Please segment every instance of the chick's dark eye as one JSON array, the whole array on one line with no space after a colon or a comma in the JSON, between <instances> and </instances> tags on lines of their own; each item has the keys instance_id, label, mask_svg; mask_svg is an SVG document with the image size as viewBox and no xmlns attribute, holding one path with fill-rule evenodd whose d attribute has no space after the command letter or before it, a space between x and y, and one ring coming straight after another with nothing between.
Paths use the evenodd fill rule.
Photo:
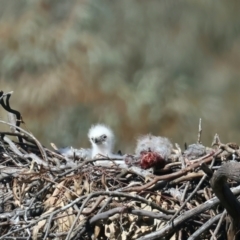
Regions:
<instances>
[{"instance_id":1,"label":"chick's dark eye","mask_svg":"<svg viewBox=\"0 0 240 240\"><path fill-rule=\"evenodd\" d=\"M106 139L108 137L105 135L103 135L103 138Z\"/></svg>"}]
</instances>

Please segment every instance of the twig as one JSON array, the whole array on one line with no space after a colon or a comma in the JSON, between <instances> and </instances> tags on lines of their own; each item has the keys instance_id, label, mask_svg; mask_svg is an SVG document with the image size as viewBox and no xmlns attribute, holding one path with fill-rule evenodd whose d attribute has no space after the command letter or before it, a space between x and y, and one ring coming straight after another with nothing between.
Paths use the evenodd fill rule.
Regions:
<instances>
[{"instance_id":1,"label":"twig","mask_svg":"<svg viewBox=\"0 0 240 240\"><path fill-rule=\"evenodd\" d=\"M216 236L224 219L227 213L225 209L221 215L221 217L214 232L212 238L211 236L211 240L217 239L216 238Z\"/></svg>"},{"instance_id":2,"label":"twig","mask_svg":"<svg viewBox=\"0 0 240 240\"><path fill-rule=\"evenodd\" d=\"M204 175L199 182L197 186L196 186L194 190L189 196L186 200L181 206L171 219L170 222L174 220L174 219L180 212L187 203L194 195L198 190L203 182L207 177L207 175ZM215 161L215 158L213 158L213 160L211 164L211 165L210 169L212 167Z\"/></svg>"},{"instance_id":3,"label":"twig","mask_svg":"<svg viewBox=\"0 0 240 240\"><path fill-rule=\"evenodd\" d=\"M0 123L6 124L10 126L12 126L19 130L30 137L31 138L36 142L37 146L38 146L43 158L47 163L48 161L48 159L46 153L41 144L34 136L21 128L13 125L4 121L0 120Z\"/></svg>"},{"instance_id":4,"label":"twig","mask_svg":"<svg viewBox=\"0 0 240 240\"><path fill-rule=\"evenodd\" d=\"M194 240L199 239L199 236L206 231L211 227L213 223L220 219L222 214L219 214L215 216L210 219L204 224L196 231L187 239L190 240Z\"/></svg>"},{"instance_id":5,"label":"twig","mask_svg":"<svg viewBox=\"0 0 240 240\"><path fill-rule=\"evenodd\" d=\"M202 162L206 163L212 161L213 157L216 156L222 152L222 150L216 151L218 152L208 154L205 156L197 160L196 161L195 163L175 173L165 175L161 176L156 176L153 180L146 184L140 187L132 187L122 190L125 192L130 192L134 191L139 192L144 190L150 187L157 182L161 180L171 180L184 175L195 168L200 166Z\"/></svg>"},{"instance_id":6,"label":"twig","mask_svg":"<svg viewBox=\"0 0 240 240\"><path fill-rule=\"evenodd\" d=\"M201 144L201 140L202 128L202 122L200 117L199 122L198 135L197 143L200 144Z\"/></svg>"},{"instance_id":7,"label":"twig","mask_svg":"<svg viewBox=\"0 0 240 240\"><path fill-rule=\"evenodd\" d=\"M111 192L99 191L101 192L96 192L92 193L87 196L82 196L76 199L69 204L65 206L50 213L44 215L24 226L20 228L12 230L12 231L5 234L0 237L0 239L3 239L13 233L18 232L37 224L38 222L51 216L51 215L55 215L66 210L71 207L75 204L85 199L89 200L94 197L97 196L104 195L114 197L112 196L119 197L124 197L142 202L152 207L153 208L158 210L166 214L171 214L175 213L175 211L169 210L164 209L155 203L137 195L132 195L125 193L118 192L114 191L115 192ZM79 212L83 210L81 209L80 209Z\"/></svg>"},{"instance_id":8,"label":"twig","mask_svg":"<svg viewBox=\"0 0 240 240\"><path fill-rule=\"evenodd\" d=\"M184 222L193 218L203 212L215 206L219 203L219 199L215 197L205 202L199 206L193 209L189 210L182 214L172 222L170 221L163 227L159 230L145 235L145 236L138 238L138 240L151 240L160 239L164 236L172 234L177 228L180 225ZM237 187L233 189L231 189L235 196L240 194L240 186Z\"/></svg>"}]
</instances>

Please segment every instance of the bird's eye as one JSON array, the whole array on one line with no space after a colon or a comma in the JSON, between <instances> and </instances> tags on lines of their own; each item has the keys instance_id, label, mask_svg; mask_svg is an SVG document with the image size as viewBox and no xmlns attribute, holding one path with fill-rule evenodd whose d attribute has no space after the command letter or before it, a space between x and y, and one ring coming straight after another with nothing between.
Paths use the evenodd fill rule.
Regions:
<instances>
[{"instance_id":1,"label":"bird's eye","mask_svg":"<svg viewBox=\"0 0 240 240\"><path fill-rule=\"evenodd\" d=\"M106 139L108 137L105 135L103 135L103 139Z\"/></svg>"},{"instance_id":2,"label":"bird's eye","mask_svg":"<svg viewBox=\"0 0 240 240\"><path fill-rule=\"evenodd\" d=\"M94 141L94 138L91 138L92 141Z\"/></svg>"}]
</instances>

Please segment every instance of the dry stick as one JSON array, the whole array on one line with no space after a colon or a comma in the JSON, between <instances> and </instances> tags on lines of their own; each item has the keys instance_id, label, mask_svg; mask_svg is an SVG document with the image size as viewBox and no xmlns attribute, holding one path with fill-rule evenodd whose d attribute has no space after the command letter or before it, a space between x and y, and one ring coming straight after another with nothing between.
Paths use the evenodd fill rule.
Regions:
<instances>
[{"instance_id":1,"label":"dry stick","mask_svg":"<svg viewBox=\"0 0 240 240\"><path fill-rule=\"evenodd\" d=\"M59 232L55 233L51 233L49 234L49 238L54 239L65 239L63 237L67 235L67 232L63 232L57 233Z\"/></svg>"},{"instance_id":2,"label":"dry stick","mask_svg":"<svg viewBox=\"0 0 240 240\"><path fill-rule=\"evenodd\" d=\"M90 224L93 224L100 220L107 219L111 216L115 214L122 213L128 213L129 211L128 212L128 207L124 206L122 207L117 207L104 212L96 215L92 217L89 221Z\"/></svg>"},{"instance_id":3,"label":"dry stick","mask_svg":"<svg viewBox=\"0 0 240 240\"><path fill-rule=\"evenodd\" d=\"M184 192L183 193L181 197L181 201L183 202L185 198L187 192L190 182L188 181L185 186Z\"/></svg>"},{"instance_id":4,"label":"dry stick","mask_svg":"<svg viewBox=\"0 0 240 240\"><path fill-rule=\"evenodd\" d=\"M130 212L129 213L140 216L146 216L156 219L162 219L166 220L170 219L171 216L161 213L151 212L153 211L141 210L129 209Z\"/></svg>"},{"instance_id":5,"label":"dry stick","mask_svg":"<svg viewBox=\"0 0 240 240\"><path fill-rule=\"evenodd\" d=\"M99 196L96 201L95 204L90 208L92 209L87 210L83 210L82 213L86 215L88 215L92 213L98 206L105 198L104 196Z\"/></svg>"},{"instance_id":6,"label":"dry stick","mask_svg":"<svg viewBox=\"0 0 240 240\"><path fill-rule=\"evenodd\" d=\"M218 134L216 133L214 136L214 137L213 141L211 145L212 147L216 145L217 146L219 146L221 143L221 141Z\"/></svg>"},{"instance_id":7,"label":"dry stick","mask_svg":"<svg viewBox=\"0 0 240 240\"><path fill-rule=\"evenodd\" d=\"M61 155L46 148L44 148L46 152L48 152L54 156L62 159L65 159L65 156Z\"/></svg>"},{"instance_id":8,"label":"dry stick","mask_svg":"<svg viewBox=\"0 0 240 240\"><path fill-rule=\"evenodd\" d=\"M20 151L16 146L8 137L4 136L3 139L6 143L8 143L9 146L14 153L21 157L23 157L24 154L21 152Z\"/></svg>"},{"instance_id":9,"label":"dry stick","mask_svg":"<svg viewBox=\"0 0 240 240\"><path fill-rule=\"evenodd\" d=\"M13 142L6 136L5 137L4 135L3 140L8 143L9 146L14 153L20 157L25 159L28 158L28 157L33 159L37 164L45 166L45 167L49 165L48 164L33 153L25 153L25 154L19 151L19 150Z\"/></svg>"},{"instance_id":10,"label":"dry stick","mask_svg":"<svg viewBox=\"0 0 240 240\"><path fill-rule=\"evenodd\" d=\"M140 196L136 195L132 195L115 191L111 192L99 191L100 192L95 192L86 196L82 196L76 199L67 205L63 207L45 215L38 218L38 219L31 222L23 227L16 229L13 230L0 237L0 239L3 239L13 233L29 228L34 225L40 221L49 217L52 215L55 215L66 210L79 202L87 198L89 199L97 196L104 195L112 197L125 197L129 199L131 199L142 202L152 207L153 208L158 210L166 214L168 214L170 215L175 213L175 211L171 210L167 210L162 208L157 204L146 199ZM79 210L79 211L80 212L82 209Z\"/></svg>"},{"instance_id":11,"label":"dry stick","mask_svg":"<svg viewBox=\"0 0 240 240\"><path fill-rule=\"evenodd\" d=\"M48 236L48 233L50 229L51 221L53 217L53 215L51 215L48 220L47 227L45 231L46 231L44 236L43 240L46 240Z\"/></svg>"},{"instance_id":12,"label":"dry stick","mask_svg":"<svg viewBox=\"0 0 240 240\"><path fill-rule=\"evenodd\" d=\"M153 218L159 218L167 220L172 216L161 213L158 213L142 210L130 210L132 211L127 213L131 213L135 215L143 216L147 216ZM98 197L102 199L97 200L97 204L96 202L93 207L89 210L83 210L82 213L86 215L88 215L94 211L97 206L98 205L100 204L100 200L104 199L106 197L101 196ZM53 218L54 213L53 215L52 213L49 217L50 220L47 222L51 222L52 219L56 220L57 219L67 216L71 215L69 214L67 214ZM84 228L83 223L76 228L81 229L81 234L85 232L86 229L82 229ZM47 236L52 237L52 233L48 234L49 230L48 228L44 236ZM91 219L95 217L92 217L89 222L91 222L92 225L95 221L94 218L92 221ZM5 225L9 224L9 222L5 222L5 223L1 225ZM67 235L67 232L63 233L60 234ZM105 215L101 215L102 217ZM75 213L70 214L72 215ZM100 214L95 215L96 216ZM123 206L122 208L124 208ZM102 219L104 219L103 217ZM25 223L24 221L23 223ZM79 234L78 236L80 236ZM86 220L85 221L86 223Z\"/></svg>"},{"instance_id":13,"label":"dry stick","mask_svg":"<svg viewBox=\"0 0 240 240\"><path fill-rule=\"evenodd\" d=\"M225 208L224 212L223 212L221 217L217 225L216 229L215 229L212 238L211 236L211 240L214 240L214 237L216 240L216 236L219 230L223 220L225 217L227 213L226 209Z\"/></svg>"},{"instance_id":14,"label":"dry stick","mask_svg":"<svg viewBox=\"0 0 240 240\"><path fill-rule=\"evenodd\" d=\"M195 188L194 190L186 200L181 206L171 219L170 222L174 220L174 219L180 212L187 203L193 196L196 193L203 182L207 177L207 175L204 175L201 179L198 184ZM210 166L210 168L214 165L215 161L215 159L214 157Z\"/></svg>"},{"instance_id":15,"label":"dry stick","mask_svg":"<svg viewBox=\"0 0 240 240\"><path fill-rule=\"evenodd\" d=\"M30 143L34 143L34 141L30 139L26 136L25 135L20 133L21 132L17 132L11 133L13 132L9 132L5 131L7 132L3 131L5 132L1 132L1 134L6 135L18 137L22 137L23 138L27 141L32 142ZM6 121L5 123L7 123Z\"/></svg>"},{"instance_id":16,"label":"dry stick","mask_svg":"<svg viewBox=\"0 0 240 240\"><path fill-rule=\"evenodd\" d=\"M114 196L130 198L136 200L140 200L148 205L152 204L151 205L151 207L155 208L166 214L172 214L176 212L174 211L166 210L162 208L158 205L153 202L149 201L146 199L137 195L133 196L128 194L117 192L97 192L95 193L89 194L82 204L80 209L70 229L66 238L66 240L69 240L71 236L71 234L82 212L84 207L90 199L96 195L101 195L98 193L102 193L104 195Z\"/></svg>"},{"instance_id":17,"label":"dry stick","mask_svg":"<svg viewBox=\"0 0 240 240\"><path fill-rule=\"evenodd\" d=\"M180 168L184 169L186 166L185 160L183 156L179 156L179 160L181 163L182 167Z\"/></svg>"},{"instance_id":18,"label":"dry stick","mask_svg":"<svg viewBox=\"0 0 240 240\"><path fill-rule=\"evenodd\" d=\"M16 126L17 124L17 120L16 115L11 112L7 112L8 119L9 123L10 123ZM14 133L16 131L15 127L10 127L10 131Z\"/></svg>"},{"instance_id":19,"label":"dry stick","mask_svg":"<svg viewBox=\"0 0 240 240\"><path fill-rule=\"evenodd\" d=\"M53 183L54 182L60 178L72 172L77 170L83 166L87 164L92 162L102 160L100 161L105 160L110 160L105 158L104 158L102 159L92 159L83 161L82 163L75 167L61 174L58 174L57 177L54 178L52 183L47 184L44 188L39 191L35 197L32 202L33 202L35 198L36 200L36 197L42 193L52 185ZM114 160L120 160L117 158L113 158L115 159L111 159Z\"/></svg>"},{"instance_id":20,"label":"dry stick","mask_svg":"<svg viewBox=\"0 0 240 240\"><path fill-rule=\"evenodd\" d=\"M166 165L165 166L163 169L171 169L173 167L181 165L181 162L172 162L174 163L170 163Z\"/></svg>"},{"instance_id":21,"label":"dry stick","mask_svg":"<svg viewBox=\"0 0 240 240\"><path fill-rule=\"evenodd\" d=\"M31 239L30 236L28 237L9 237L4 240L30 240Z\"/></svg>"},{"instance_id":22,"label":"dry stick","mask_svg":"<svg viewBox=\"0 0 240 240\"><path fill-rule=\"evenodd\" d=\"M199 215L201 213L214 207L221 202L219 200L217 197L215 197L205 202L199 206L187 211L183 213L178 217L174 220L174 224L171 224L170 221L163 227L159 230L146 235L142 237L138 238L138 240L150 240L161 239L165 236L171 234L184 222L190 220L192 217L193 219L195 215ZM234 195L239 195L240 193L240 186L236 187L231 189Z\"/></svg>"},{"instance_id":23,"label":"dry stick","mask_svg":"<svg viewBox=\"0 0 240 240\"><path fill-rule=\"evenodd\" d=\"M74 221L71 227L68 232L68 234L65 239L68 240L71 238L71 235L76 224L83 210L83 209L92 196L90 195L92 194L88 195L88 197L86 198L81 206L81 207L78 212L77 216L76 216Z\"/></svg>"},{"instance_id":24,"label":"dry stick","mask_svg":"<svg viewBox=\"0 0 240 240\"><path fill-rule=\"evenodd\" d=\"M83 223L82 224L77 226L73 235L71 238L71 240L77 240L82 239L79 237L81 237L83 233L85 233L87 228L86 226L88 223L86 219L84 219L85 221L82 220ZM66 236L68 233L67 231L67 233Z\"/></svg>"},{"instance_id":25,"label":"dry stick","mask_svg":"<svg viewBox=\"0 0 240 240\"><path fill-rule=\"evenodd\" d=\"M60 219L58 218L63 218L65 216L69 216L73 214L72 212L72 214L68 214L61 216L56 217L54 218L53 217L53 214L51 214L49 218L51 218L51 220L47 221L50 223L51 223L52 217L53 219L53 220ZM81 221L85 223L82 223L76 227L79 229L79 230L84 228L84 226L86 223L86 219L85 219ZM52 237L52 234L47 232L49 232L49 228L48 231L45 233L44 238L45 240L45 236L48 237ZM69 233L67 232L62 232L61 234L65 236ZM56 232L55 234L54 232L56 238L57 235Z\"/></svg>"},{"instance_id":26,"label":"dry stick","mask_svg":"<svg viewBox=\"0 0 240 240\"><path fill-rule=\"evenodd\" d=\"M85 208L82 212L82 214L85 215L90 215L98 206L105 198L104 196L99 196L94 204L91 208L85 210ZM54 220L60 218L71 215L71 214L68 213L67 214L60 216L54 218ZM74 210L74 212L72 214L73 216L77 211L78 213L78 210Z\"/></svg>"},{"instance_id":27,"label":"dry stick","mask_svg":"<svg viewBox=\"0 0 240 240\"><path fill-rule=\"evenodd\" d=\"M182 168L183 170L186 166L184 157L182 155L182 151L179 145L176 143L175 145L178 151L178 155L179 165L181 162L182 166ZM167 164L166 166L163 168L167 168Z\"/></svg>"},{"instance_id":28,"label":"dry stick","mask_svg":"<svg viewBox=\"0 0 240 240\"><path fill-rule=\"evenodd\" d=\"M34 136L23 129L19 127L15 126L14 125L1 120L0 119L0 123L6 124L10 126L14 127L22 132L27 135L34 140L40 151L43 158L47 163L48 161L46 153L41 144Z\"/></svg>"},{"instance_id":29,"label":"dry stick","mask_svg":"<svg viewBox=\"0 0 240 240\"><path fill-rule=\"evenodd\" d=\"M197 143L200 144L201 144L201 140L202 128L202 122L200 117L199 122L198 136Z\"/></svg>"},{"instance_id":30,"label":"dry stick","mask_svg":"<svg viewBox=\"0 0 240 240\"><path fill-rule=\"evenodd\" d=\"M51 213L47 214L43 216L42 216L36 220L31 222L23 227L13 230L4 235L0 237L0 239L6 239L6 237L13 233L23 230L27 228L29 228L33 225L35 225L40 221L49 217L50 218L54 215L66 210L67 209L77 203L85 198L87 196L84 196L80 197L76 199L69 204L59 209L58 209Z\"/></svg>"},{"instance_id":31,"label":"dry stick","mask_svg":"<svg viewBox=\"0 0 240 240\"><path fill-rule=\"evenodd\" d=\"M107 205L108 207L108 204L112 201L112 197L111 197L109 198L108 198L105 204L99 209L98 214L102 212Z\"/></svg>"},{"instance_id":32,"label":"dry stick","mask_svg":"<svg viewBox=\"0 0 240 240\"><path fill-rule=\"evenodd\" d=\"M106 219L115 214L120 213L126 213L136 215L143 217L146 216L155 219L169 220L170 218L171 217L165 214L159 213L143 210L135 210L128 207L116 207L116 208L109 210L103 213L98 214L92 217L89 221L90 224L93 224L100 220Z\"/></svg>"},{"instance_id":33,"label":"dry stick","mask_svg":"<svg viewBox=\"0 0 240 240\"><path fill-rule=\"evenodd\" d=\"M33 202L35 198L36 200L36 197L42 193L47 189L56 181L62 177L72 172L77 170L86 164L99 160L100 159L92 159L90 160L86 160L82 162L82 163L75 167L69 170L64 172L65 173L59 174L53 179L53 182L48 183L45 187L40 190L33 199Z\"/></svg>"},{"instance_id":34,"label":"dry stick","mask_svg":"<svg viewBox=\"0 0 240 240\"><path fill-rule=\"evenodd\" d=\"M205 175L204 175L201 180L200 180L198 184L194 190L191 194L181 206L178 210L173 216L170 220L170 222L174 220L175 218L185 206L187 203L197 191L201 185L204 180L205 180L207 176Z\"/></svg>"},{"instance_id":35,"label":"dry stick","mask_svg":"<svg viewBox=\"0 0 240 240\"><path fill-rule=\"evenodd\" d=\"M168 185L170 186L178 184L184 181L190 181L196 178L199 178L203 176L204 174L204 172L200 170L197 172L191 172L186 175L183 176L175 179L169 182Z\"/></svg>"},{"instance_id":36,"label":"dry stick","mask_svg":"<svg viewBox=\"0 0 240 240\"><path fill-rule=\"evenodd\" d=\"M212 234L214 234L211 229L209 231L211 234L213 238L213 240L217 240L217 238Z\"/></svg>"},{"instance_id":37,"label":"dry stick","mask_svg":"<svg viewBox=\"0 0 240 240\"><path fill-rule=\"evenodd\" d=\"M12 159L14 158L8 154L7 154L9 158L9 159L4 162L1 162L1 166L2 165L10 160L17 166L19 167L18 161L17 163L15 160L16 159ZM5 144L1 144L1 145L4 150L4 152L8 152L5 146L3 145Z\"/></svg>"},{"instance_id":38,"label":"dry stick","mask_svg":"<svg viewBox=\"0 0 240 240\"><path fill-rule=\"evenodd\" d=\"M193 233L188 239L189 240L194 240L199 239L199 237L200 235L211 227L213 223L220 219L222 214L219 214L211 218L199 228L198 229L198 230Z\"/></svg>"},{"instance_id":39,"label":"dry stick","mask_svg":"<svg viewBox=\"0 0 240 240\"><path fill-rule=\"evenodd\" d=\"M60 174L56 177L54 178L52 182L49 183L36 194L34 198L32 198L31 202L29 207L31 207L37 196L44 192L47 189L56 181L60 178L76 170L77 170L86 164L89 163L99 160L100 159L90 159L92 160L87 160L83 161L80 165L76 166L76 167L64 172L65 173Z\"/></svg>"},{"instance_id":40,"label":"dry stick","mask_svg":"<svg viewBox=\"0 0 240 240\"><path fill-rule=\"evenodd\" d=\"M108 219L111 216L115 214L122 213L124 213L136 215L142 217L148 217L154 219L159 219L167 221L168 220L172 217L170 216L162 213L158 213L150 211L142 210L138 210L132 209L128 207L116 207L116 208L109 210L105 212L94 215L89 221L89 222L91 225L96 223L96 222L104 219ZM78 232L78 240L86 230L86 228L85 228L80 231L82 232ZM76 230L75 232L77 232Z\"/></svg>"},{"instance_id":41,"label":"dry stick","mask_svg":"<svg viewBox=\"0 0 240 240\"><path fill-rule=\"evenodd\" d=\"M123 189L122 192L139 192L144 190L150 187L157 182L161 180L170 180L184 175L188 172L199 166L203 163L207 163L211 161L211 160L222 152L222 150L220 149L215 152L208 154L207 155L196 160L195 160L196 162L189 166L184 169L180 170L179 171L174 173L161 176L157 176L151 181L146 184L139 187L131 187Z\"/></svg>"}]
</instances>

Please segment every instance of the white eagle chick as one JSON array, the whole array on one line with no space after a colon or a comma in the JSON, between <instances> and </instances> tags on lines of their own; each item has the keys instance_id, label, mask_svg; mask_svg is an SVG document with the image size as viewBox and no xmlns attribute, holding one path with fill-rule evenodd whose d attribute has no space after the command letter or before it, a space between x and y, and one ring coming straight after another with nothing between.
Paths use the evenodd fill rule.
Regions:
<instances>
[{"instance_id":1,"label":"white eagle chick","mask_svg":"<svg viewBox=\"0 0 240 240\"><path fill-rule=\"evenodd\" d=\"M137 140L137 145L135 151L136 155L140 157L140 166L145 169L152 167L156 167L163 168L166 163L167 160L171 153L172 149L172 144L167 138L158 136L154 136L150 134L142 136Z\"/></svg>"},{"instance_id":2,"label":"white eagle chick","mask_svg":"<svg viewBox=\"0 0 240 240\"><path fill-rule=\"evenodd\" d=\"M102 158L106 157L113 158L123 158L122 156L118 155L112 153L115 141L115 138L112 130L107 126L103 124L97 124L95 125L94 125L89 129L88 136L92 146L92 159L97 158ZM99 165L108 165L113 161L97 161L96 163ZM114 160L113 162L117 163L115 164L120 164L124 163L122 160L118 161Z\"/></svg>"},{"instance_id":3,"label":"white eagle chick","mask_svg":"<svg viewBox=\"0 0 240 240\"><path fill-rule=\"evenodd\" d=\"M88 136L92 146L92 158L96 158L97 155L109 156L112 152L115 140L114 135L111 129L105 125L101 124L96 124L98 125L94 125L89 129Z\"/></svg>"}]
</instances>

